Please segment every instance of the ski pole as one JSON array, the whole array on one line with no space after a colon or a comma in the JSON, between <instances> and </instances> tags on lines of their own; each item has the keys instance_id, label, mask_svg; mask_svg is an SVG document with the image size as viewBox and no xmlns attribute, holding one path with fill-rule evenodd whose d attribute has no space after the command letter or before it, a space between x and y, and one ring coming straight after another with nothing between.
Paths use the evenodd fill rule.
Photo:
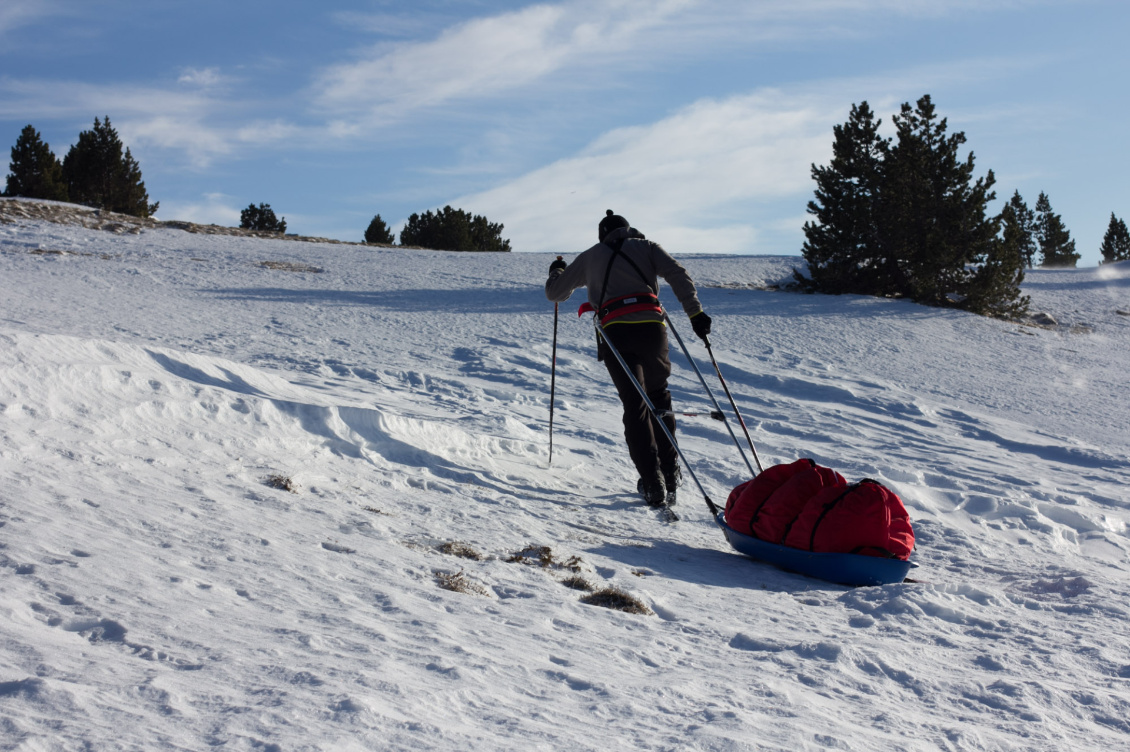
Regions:
<instances>
[{"instance_id":1,"label":"ski pole","mask_svg":"<svg viewBox=\"0 0 1130 752\"><path fill-rule=\"evenodd\" d=\"M550 404L549 427L549 454L548 465L552 465L553 443L553 424L555 392L556 353L557 345L558 321L558 303L555 303L554 310L554 318L551 373L551 387Z\"/></svg>"},{"instance_id":2,"label":"ski pole","mask_svg":"<svg viewBox=\"0 0 1130 752\"><path fill-rule=\"evenodd\" d=\"M742 417L723 377L711 347L708 337L703 338L707 350L719 379L748 442L754 458L758 466L759 471L764 471L746 425Z\"/></svg>"},{"instance_id":3,"label":"ski pole","mask_svg":"<svg viewBox=\"0 0 1130 752\"><path fill-rule=\"evenodd\" d=\"M667 438L675 449L679 457L702 494L713 518L717 519L719 510L706 492L668 427L659 416L659 412L647 395L642 387L615 346L607 336L603 340L635 387L648 409L652 417L662 430ZM600 334L599 321L594 315L594 325Z\"/></svg>"},{"instance_id":4,"label":"ski pole","mask_svg":"<svg viewBox=\"0 0 1130 752\"><path fill-rule=\"evenodd\" d=\"M720 409L708 412L687 412L665 411L660 413L660 417L709 417L717 421L724 422L726 417Z\"/></svg>"},{"instance_id":5,"label":"ski pole","mask_svg":"<svg viewBox=\"0 0 1130 752\"><path fill-rule=\"evenodd\" d=\"M665 315L667 324L683 351L713 404L717 412L721 413L721 408L713 393L702 374L670 318ZM744 462L752 475L756 476L760 471L760 462L758 461L759 472L755 472L728 421L724 421L729 432ZM741 417L739 413L737 418L741 423ZM753 457L757 460L756 450ZM746 435L748 440L749 435L747 431ZM734 409L737 415L736 405ZM731 397L731 406L733 402Z\"/></svg>"}]
</instances>

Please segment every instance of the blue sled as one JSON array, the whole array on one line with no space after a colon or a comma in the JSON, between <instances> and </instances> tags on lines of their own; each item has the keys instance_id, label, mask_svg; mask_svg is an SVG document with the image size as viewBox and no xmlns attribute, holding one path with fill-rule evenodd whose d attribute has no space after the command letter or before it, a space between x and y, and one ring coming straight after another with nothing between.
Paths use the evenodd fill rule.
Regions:
<instances>
[{"instance_id":1,"label":"blue sled","mask_svg":"<svg viewBox=\"0 0 1130 752\"><path fill-rule=\"evenodd\" d=\"M915 565L908 561L889 559L849 553L829 553L811 552L767 542L735 531L725 523L723 513L719 513L716 520L732 547L739 552L757 560L771 564L785 570L834 583L851 586L868 586L900 583L905 580L910 569Z\"/></svg>"}]
</instances>

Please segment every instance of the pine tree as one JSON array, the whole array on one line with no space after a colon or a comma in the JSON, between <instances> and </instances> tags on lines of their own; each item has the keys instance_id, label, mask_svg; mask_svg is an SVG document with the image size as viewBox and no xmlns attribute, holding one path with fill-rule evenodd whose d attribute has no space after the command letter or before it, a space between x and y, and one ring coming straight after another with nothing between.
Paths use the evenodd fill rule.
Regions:
<instances>
[{"instance_id":1,"label":"pine tree","mask_svg":"<svg viewBox=\"0 0 1130 752\"><path fill-rule=\"evenodd\" d=\"M395 242L394 234L378 213L370 223L364 234L364 239L366 243L370 243L382 245L393 245Z\"/></svg>"},{"instance_id":2,"label":"pine tree","mask_svg":"<svg viewBox=\"0 0 1130 752\"><path fill-rule=\"evenodd\" d=\"M68 201L67 185L63 179L62 164L30 123L22 131L11 151L10 173L7 178L5 195L49 200Z\"/></svg>"},{"instance_id":3,"label":"pine tree","mask_svg":"<svg viewBox=\"0 0 1130 752\"><path fill-rule=\"evenodd\" d=\"M1037 236L1041 257L1041 267L1075 267L1081 255L1075 251L1075 242L1071 237L1060 216L1053 211L1048 198L1042 191L1035 206Z\"/></svg>"},{"instance_id":4,"label":"pine tree","mask_svg":"<svg viewBox=\"0 0 1130 752\"><path fill-rule=\"evenodd\" d=\"M1021 295L1020 286L1025 277L1026 249L1033 244L1031 228L1024 225L1024 215L1018 210L1023 204L1017 192L1010 203L1006 204L999 219L1002 234L994 242L982 264L976 268L967 290L967 297L963 307L981 314L1004 318L1017 318L1025 313L1030 302L1029 297Z\"/></svg>"},{"instance_id":5,"label":"pine tree","mask_svg":"<svg viewBox=\"0 0 1130 752\"><path fill-rule=\"evenodd\" d=\"M1013 196L1003 209L1000 218L1006 229L1006 234L1011 233L1026 267L1031 269L1034 265L1038 246L1036 234L1036 213L1028 207L1019 193L1015 191Z\"/></svg>"},{"instance_id":6,"label":"pine tree","mask_svg":"<svg viewBox=\"0 0 1130 752\"><path fill-rule=\"evenodd\" d=\"M1130 260L1130 233L1125 222L1115 216L1112 211L1111 219L1103 239L1100 249L1103 259L1103 263L1109 263Z\"/></svg>"},{"instance_id":7,"label":"pine tree","mask_svg":"<svg viewBox=\"0 0 1130 752\"><path fill-rule=\"evenodd\" d=\"M63 172L71 200L86 205L115 212L141 217L151 216L157 211L159 203L150 204L139 166L128 148L123 149L123 144L106 116L101 123L96 117L92 130L80 133L77 143L70 149L63 162Z\"/></svg>"},{"instance_id":8,"label":"pine tree","mask_svg":"<svg viewBox=\"0 0 1130 752\"><path fill-rule=\"evenodd\" d=\"M471 214L460 209L454 209L449 205L434 213L430 210L421 215L413 213L408 219L400 234L400 244L406 246L413 246L438 250L488 252L510 252L510 244L500 236L504 225L497 223L490 223L485 217Z\"/></svg>"},{"instance_id":9,"label":"pine tree","mask_svg":"<svg viewBox=\"0 0 1130 752\"><path fill-rule=\"evenodd\" d=\"M804 224L805 242L802 250L811 278L796 274L797 280L807 287L830 293L874 293L879 290L873 274L879 240L875 211L877 204L882 160L889 147L889 142L877 135L881 120L877 120L865 100L858 106L853 104L848 122L834 127L833 159L827 167L811 166L812 176L817 185L814 200L809 202L806 210L816 219Z\"/></svg>"},{"instance_id":10,"label":"pine tree","mask_svg":"<svg viewBox=\"0 0 1130 752\"><path fill-rule=\"evenodd\" d=\"M285 234L287 227L285 217L279 219L269 204L261 203L257 207L252 203L245 209L241 211L241 228L257 231Z\"/></svg>"},{"instance_id":11,"label":"pine tree","mask_svg":"<svg viewBox=\"0 0 1130 752\"><path fill-rule=\"evenodd\" d=\"M883 163L878 219L881 231L879 279L884 288L925 304L942 306L962 303L967 297L975 266L984 263L993 247L997 233L996 222L987 216L987 204L996 197L991 188L995 181L992 171L973 182L974 158L972 152L962 161L958 152L966 140L964 133L947 134L947 120L938 118L930 96L920 98L913 109L907 102L894 118L897 139Z\"/></svg>"}]
</instances>

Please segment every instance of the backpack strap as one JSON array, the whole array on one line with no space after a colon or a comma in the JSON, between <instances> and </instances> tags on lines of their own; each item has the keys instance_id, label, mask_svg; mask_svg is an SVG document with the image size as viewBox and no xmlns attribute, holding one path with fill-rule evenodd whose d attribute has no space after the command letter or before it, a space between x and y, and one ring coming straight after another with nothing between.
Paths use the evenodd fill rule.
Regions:
<instances>
[{"instance_id":1,"label":"backpack strap","mask_svg":"<svg viewBox=\"0 0 1130 752\"><path fill-rule=\"evenodd\" d=\"M648 310L662 313L663 309L659 304L657 290L653 290L646 276L635 262L628 256L622 252L622 245L630 238L620 238L619 240L606 244L612 251L604 277L601 291L598 298L601 302L598 314L603 326L619 316L638 311ZM632 294L609 301L605 300L609 280L612 267L618 257L622 257L639 275L644 283L647 293ZM630 304L615 305L629 298L638 298L634 303L641 306L637 308ZM630 306L633 310L624 310Z\"/></svg>"}]
</instances>

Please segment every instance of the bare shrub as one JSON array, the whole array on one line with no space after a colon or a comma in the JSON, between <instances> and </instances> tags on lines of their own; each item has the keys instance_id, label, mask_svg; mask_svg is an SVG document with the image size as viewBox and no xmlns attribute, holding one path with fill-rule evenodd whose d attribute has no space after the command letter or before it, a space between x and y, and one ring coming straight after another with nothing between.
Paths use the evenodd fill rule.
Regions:
<instances>
[{"instance_id":1,"label":"bare shrub","mask_svg":"<svg viewBox=\"0 0 1130 752\"><path fill-rule=\"evenodd\" d=\"M484 559L483 555L467 544L455 541L449 541L439 547L440 552L445 554L477 561L481 561Z\"/></svg>"},{"instance_id":2,"label":"bare shrub","mask_svg":"<svg viewBox=\"0 0 1130 752\"><path fill-rule=\"evenodd\" d=\"M287 491L291 493L297 493L298 489L298 485L290 478L282 475L274 474L267 477L264 481L265 485L275 489Z\"/></svg>"},{"instance_id":3,"label":"bare shrub","mask_svg":"<svg viewBox=\"0 0 1130 752\"><path fill-rule=\"evenodd\" d=\"M586 579L578 575L574 575L561 580L562 584L571 589L589 592L595 591L596 587Z\"/></svg>"},{"instance_id":4,"label":"bare shrub","mask_svg":"<svg viewBox=\"0 0 1130 752\"><path fill-rule=\"evenodd\" d=\"M653 613L644 603L637 598L621 590L610 586L580 599L582 603L593 605L640 615L652 615Z\"/></svg>"},{"instance_id":5,"label":"bare shrub","mask_svg":"<svg viewBox=\"0 0 1130 752\"><path fill-rule=\"evenodd\" d=\"M464 572L461 570L456 573L436 571L435 574L439 587L451 591L470 595L489 596L489 594L485 587L466 576Z\"/></svg>"},{"instance_id":6,"label":"bare shrub","mask_svg":"<svg viewBox=\"0 0 1130 752\"><path fill-rule=\"evenodd\" d=\"M544 568L550 566L554 563L554 559L551 549L547 546L530 545L524 549L512 555L505 560L509 563L520 563L530 565L537 564Z\"/></svg>"},{"instance_id":7,"label":"bare shrub","mask_svg":"<svg viewBox=\"0 0 1130 752\"><path fill-rule=\"evenodd\" d=\"M505 559L509 563L518 563L530 565L537 565L543 568L563 569L579 573L582 569L583 562L578 556L573 556L564 561L558 561L549 546L531 545Z\"/></svg>"},{"instance_id":8,"label":"bare shrub","mask_svg":"<svg viewBox=\"0 0 1130 752\"><path fill-rule=\"evenodd\" d=\"M293 262L271 261L263 261L258 264L261 267L273 270L310 273L321 273L325 270L321 268L301 263Z\"/></svg>"}]
</instances>

